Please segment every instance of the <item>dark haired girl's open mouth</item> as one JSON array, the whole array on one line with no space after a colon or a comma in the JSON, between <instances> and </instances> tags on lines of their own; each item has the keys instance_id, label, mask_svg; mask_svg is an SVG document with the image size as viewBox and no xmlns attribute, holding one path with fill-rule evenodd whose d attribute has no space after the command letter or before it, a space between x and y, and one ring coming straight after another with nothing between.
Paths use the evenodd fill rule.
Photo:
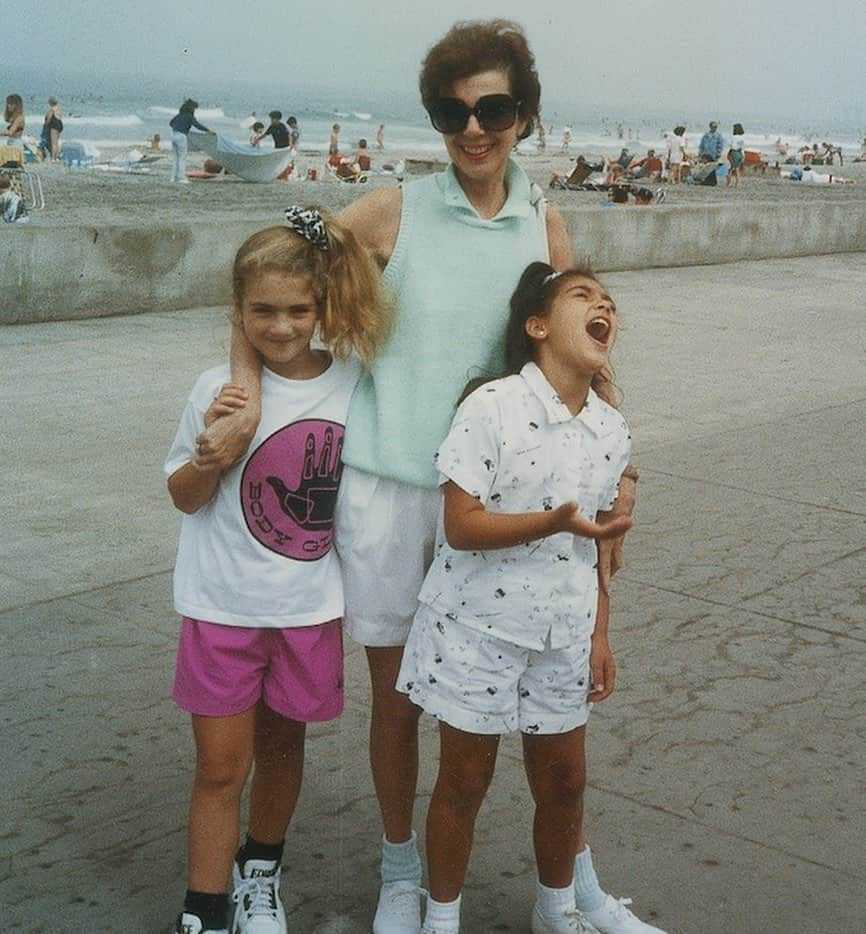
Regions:
<instances>
[{"instance_id":1,"label":"dark haired girl's open mouth","mask_svg":"<svg viewBox=\"0 0 866 934\"><path fill-rule=\"evenodd\" d=\"M586 327L587 333L596 341L601 344L606 346L610 337L612 328L611 323L605 316L597 316L590 321Z\"/></svg>"}]
</instances>

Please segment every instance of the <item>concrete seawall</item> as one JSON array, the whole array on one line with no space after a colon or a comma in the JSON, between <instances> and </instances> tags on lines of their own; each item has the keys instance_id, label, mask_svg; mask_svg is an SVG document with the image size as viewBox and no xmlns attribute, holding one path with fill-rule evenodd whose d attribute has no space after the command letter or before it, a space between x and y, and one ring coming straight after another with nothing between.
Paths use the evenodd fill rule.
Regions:
<instances>
[{"instance_id":1,"label":"concrete seawall","mask_svg":"<svg viewBox=\"0 0 866 934\"><path fill-rule=\"evenodd\" d=\"M237 246L263 223L246 221L219 224L177 224L154 226L18 227L4 230L0 242L0 324L92 317L225 304L229 293L229 267ZM579 208L563 212L571 234L576 259L589 260L597 272L713 264L745 260L866 251L866 202L810 202L776 202L616 208Z\"/></svg>"}]
</instances>

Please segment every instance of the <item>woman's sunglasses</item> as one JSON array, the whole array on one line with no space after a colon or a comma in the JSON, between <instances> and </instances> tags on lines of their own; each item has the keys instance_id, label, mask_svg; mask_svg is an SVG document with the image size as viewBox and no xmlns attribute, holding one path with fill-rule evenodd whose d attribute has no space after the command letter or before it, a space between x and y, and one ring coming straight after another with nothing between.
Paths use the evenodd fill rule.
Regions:
<instances>
[{"instance_id":1,"label":"woman's sunglasses","mask_svg":"<svg viewBox=\"0 0 866 934\"><path fill-rule=\"evenodd\" d=\"M441 98L433 102L429 109L430 119L435 129L444 134L456 134L464 129L470 116L475 116L481 128L487 131L501 131L509 129L515 124L521 103L507 94L493 94L480 97L474 107L470 107L458 98Z\"/></svg>"}]
</instances>

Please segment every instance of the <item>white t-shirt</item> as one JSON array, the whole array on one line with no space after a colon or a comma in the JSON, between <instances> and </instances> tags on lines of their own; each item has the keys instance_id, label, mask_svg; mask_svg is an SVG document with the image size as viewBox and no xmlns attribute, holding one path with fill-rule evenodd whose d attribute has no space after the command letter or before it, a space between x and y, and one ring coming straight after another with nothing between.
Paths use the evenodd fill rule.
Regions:
<instances>
[{"instance_id":1,"label":"white t-shirt","mask_svg":"<svg viewBox=\"0 0 866 934\"><path fill-rule=\"evenodd\" d=\"M520 373L483 385L463 402L436 457L441 483L451 480L493 512L508 513L545 511L574 500L587 519L613 506L620 476L630 456L631 436L624 418L591 390L581 413L573 416L535 364L529 362ZM418 599L441 614L480 632L528 648L542 650L549 633L552 648L561 648L593 632L597 602L597 548L594 540L561 533L515 547L475 552L454 550L447 544L440 515L435 556Z\"/></svg>"},{"instance_id":2,"label":"white t-shirt","mask_svg":"<svg viewBox=\"0 0 866 934\"><path fill-rule=\"evenodd\" d=\"M183 515L174 579L174 606L180 614L199 620L243 627L296 627L316 625L342 616L344 608L339 560L332 546L334 508L342 465L341 455L347 407L360 372L360 363L333 360L324 374L309 380L287 380L264 368L262 376L262 418L245 459L225 473L212 500L192 515ZM163 469L168 477L195 456L195 437L204 429L204 413L222 385L231 380L229 366L220 366L202 373L193 389Z\"/></svg>"},{"instance_id":3,"label":"white t-shirt","mask_svg":"<svg viewBox=\"0 0 866 934\"><path fill-rule=\"evenodd\" d=\"M683 155L686 145L685 138L672 134L668 139L668 148L669 160L671 164L681 164L683 160Z\"/></svg>"}]
</instances>

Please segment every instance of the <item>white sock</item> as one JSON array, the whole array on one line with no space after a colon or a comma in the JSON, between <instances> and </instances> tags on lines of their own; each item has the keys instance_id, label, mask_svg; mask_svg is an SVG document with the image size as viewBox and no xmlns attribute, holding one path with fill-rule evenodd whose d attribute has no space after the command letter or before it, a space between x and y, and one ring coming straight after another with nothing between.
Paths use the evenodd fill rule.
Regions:
<instances>
[{"instance_id":1,"label":"white sock","mask_svg":"<svg viewBox=\"0 0 866 934\"><path fill-rule=\"evenodd\" d=\"M417 838L414 830L408 840L400 843L392 843L383 836L382 845L382 853L381 876L383 883L391 883L399 881L408 881L420 884L422 871L417 846Z\"/></svg>"},{"instance_id":2,"label":"white sock","mask_svg":"<svg viewBox=\"0 0 866 934\"><path fill-rule=\"evenodd\" d=\"M584 850L577 854L575 862L575 869L574 884L576 905L578 909L585 912L594 911L601 907L605 901L605 893L600 887L593 865L591 851L587 845Z\"/></svg>"},{"instance_id":3,"label":"white sock","mask_svg":"<svg viewBox=\"0 0 866 934\"><path fill-rule=\"evenodd\" d=\"M423 932L428 927L434 927L437 932L458 934L459 930L461 895L456 900L449 902L438 902L431 897L427 897L427 907Z\"/></svg>"},{"instance_id":4,"label":"white sock","mask_svg":"<svg viewBox=\"0 0 866 934\"><path fill-rule=\"evenodd\" d=\"M564 916L566 913L575 909L575 898L573 884L563 888L551 888L538 881L537 886L537 905L542 915L551 919Z\"/></svg>"}]
</instances>

